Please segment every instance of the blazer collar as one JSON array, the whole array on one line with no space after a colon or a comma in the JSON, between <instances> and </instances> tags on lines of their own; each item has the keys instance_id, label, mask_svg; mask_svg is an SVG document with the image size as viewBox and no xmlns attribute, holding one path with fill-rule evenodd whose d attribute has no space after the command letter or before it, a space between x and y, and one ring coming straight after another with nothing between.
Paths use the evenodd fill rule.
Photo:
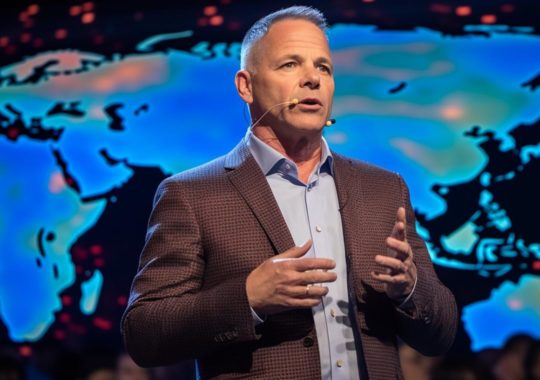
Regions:
<instances>
[{"instance_id":1,"label":"blazer collar","mask_svg":"<svg viewBox=\"0 0 540 380\"><path fill-rule=\"evenodd\" d=\"M374 269L374 262L372 256L368 255L364 248L364 242L369 240L366 227L370 225L369 217L365 214L363 204L364 206L366 201L362 187L366 180L362 170L355 168L352 160L342 156L334 154L335 160L335 181L342 221L343 235L347 260L347 264L350 270L351 280L349 284L357 300L362 302L364 295L363 279L369 278L369 272Z\"/></svg>"},{"instance_id":2,"label":"blazer collar","mask_svg":"<svg viewBox=\"0 0 540 380\"><path fill-rule=\"evenodd\" d=\"M243 139L225 158L225 166L229 180L239 192L253 212L272 243L277 253L281 253L294 246L294 241L279 208L265 176L249 150ZM358 177L351 160L332 151L334 159L334 177L343 224L345 245L348 252L354 252L358 248L354 242L355 230L359 221L355 221L357 210L350 202L352 198L360 204L363 200L361 186L361 182Z\"/></svg>"},{"instance_id":3,"label":"blazer collar","mask_svg":"<svg viewBox=\"0 0 540 380\"><path fill-rule=\"evenodd\" d=\"M232 184L242 196L256 217L269 238L277 253L282 253L295 245L292 237L268 183L266 178L246 145L243 139L230 153L226 155L224 165L226 170L228 170L227 175Z\"/></svg>"},{"instance_id":4,"label":"blazer collar","mask_svg":"<svg viewBox=\"0 0 540 380\"><path fill-rule=\"evenodd\" d=\"M358 183L352 164L351 160L336 153L332 152L334 159L334 179L339 203L340 211L344 211L343 210L350 200L351 192L355 190L353 187L359 184Z\"/></svg>"}]
</instances>

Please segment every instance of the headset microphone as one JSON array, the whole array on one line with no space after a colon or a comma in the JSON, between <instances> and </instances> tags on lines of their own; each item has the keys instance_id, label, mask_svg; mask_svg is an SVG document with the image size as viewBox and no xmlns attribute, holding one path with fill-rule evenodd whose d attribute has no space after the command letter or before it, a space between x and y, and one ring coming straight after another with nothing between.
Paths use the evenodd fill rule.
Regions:
<instances>
[{"instance_id":1,"label":"headset microphone","mask_svg":"<svg viewBox=\"0 0 540 380\"><path fill-rule=\"evenodd\" d=\"M295 105L299 104L299 102L298 98L292 98L290 101L279 103L271 107L258 119L250 126L250 128L254 128L262 119L267 114L274 108L278 106L287 105ZM330 119L325 122L325 127L329 127L336 123L336 119Z\"/></svg>"},{"instance_id":2,"label":"headset microphone","mask_svg":"<svg viewBox=\"0 0 540 380\"><path fill-rule=\"evenodd\" d=\"M330 119L326 121L325 126L325 127L329 127L336 123L336 119Z\"/></svg>"},{"instance_id":3,"label":"headset microphone","mask_svg":"<svg viewBox=\"0 0 540 380\"><path fill-rule=\"evenodd\" d=\"M287 105L295 105L299 104L299 100L296 98L294 98L289 101L281 103L279 103L271 107L258 119L250 126L250 128L254 128L262 119L267 114L274 108L278 106Z\"/></svg>"}]
</instances>

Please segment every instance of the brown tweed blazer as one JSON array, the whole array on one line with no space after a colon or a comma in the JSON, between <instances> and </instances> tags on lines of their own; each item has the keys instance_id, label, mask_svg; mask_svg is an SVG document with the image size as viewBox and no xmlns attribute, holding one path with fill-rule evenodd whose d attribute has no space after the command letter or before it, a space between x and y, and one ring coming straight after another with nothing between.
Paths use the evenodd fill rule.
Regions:
<instances>
[{"instance_id":1,"label":"brown tweed blazer","mask_svg":"<svg viewBox=\"0 0 540 380\"><path fill-rule=\"evenodd\" d=\"M188 358L198 358L201 378L320 379L319 353L311 310L295 310L271 316L255 329L246 294L245 283L247 275L265 260L294 246L293 240L265 177L242 141L231 153L204 165L168 178L158 188L138 271L133 284L128 306L122 321L122 331L126 347L136 362L143 366L164 365ZM351 281L358 308L357 317L368 375L371 380L402 379L396 344L398 336L417 350L429 356L444 353L452 344L457 326L457 310L453 295L437 278L423 241L417 234L407 188L399 175L334 154L335 179L339 200ZM376 268L374 255L386 252L384 241L391 232L398 206L407 207L408 239L413 249L418 270L418 282L413 298L414 308L407 313L397 309L384 293L382 286L370 279L370 272Z\"/></svg>"}]
</instances>

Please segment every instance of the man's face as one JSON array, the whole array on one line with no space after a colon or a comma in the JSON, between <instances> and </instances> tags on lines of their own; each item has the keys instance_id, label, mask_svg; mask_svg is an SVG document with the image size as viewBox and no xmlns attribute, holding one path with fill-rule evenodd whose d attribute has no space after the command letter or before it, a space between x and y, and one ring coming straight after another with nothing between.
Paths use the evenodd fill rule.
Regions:
<instances>
[{"instance_id":1,"label":"man's face","mask_svg":"<svg viewBox=\"0 0 540 380\"><path fill-rule=\"evenodd\" d=\"M277 22L271 26L267 34L261 39L252 52L252 100L250 107L254 121L274 105L296 98L300 103L296 105L285 105L276 107L262 120L261 125L270 125L278 134L287 135L292 134L318 132L322 129L330 115L334 90L333 68L327 40L323 32L314 24L306 20L286 19Z\"/></svg>"}]
</instances>

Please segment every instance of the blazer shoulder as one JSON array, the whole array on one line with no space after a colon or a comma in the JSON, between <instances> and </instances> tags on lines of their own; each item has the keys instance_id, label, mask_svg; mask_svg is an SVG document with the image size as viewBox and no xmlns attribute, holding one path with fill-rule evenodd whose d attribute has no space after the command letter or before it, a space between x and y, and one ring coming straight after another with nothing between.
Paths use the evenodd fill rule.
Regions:
<instances>
[{"instance_id":1,"label":"blazer shoulder","mask_svg":"<svg viewBox=\"0 0 540 380\"><path fill-rule=\"evenodd\" d=\"M218 180L223 179L226 170L224 169L225 155L203 164L172 175L165 179L164 182L171 183L178 183L193 184L201 182L207 183L209 181Z\"/></svg>"},{"instance_id":2,"label":"blazer shoulder","mask_svg":"<svg viewBox=\"0 0 540 380\"><path fill-rule=\"evenodd\" d=\"M170 183L201 184L206 186L212 183L216 183L222 181L226 178L226 173L233 169L242 166L247 162L249 162L249 158L251 155L244 141L242 139L239 144L229 152L226 154L206 163L173 175L165 180L164 182Z\"/></svg>"},{"instance_id":3,"label":"blazer shoulder","mask_svg":"<svg viewBox=\"0 0 540 380\"><path fill-rule=\"evenodd\" d=\"M154 206L161 198L167 194L173 195L182 194L182 197L189 197L194 200L202 194L207 194L213 189L219 189L223 188L225 178L224 157L220 157L211 161L187 170L175 174L168 177L161 181L156 190L154 197Z\"/></svg>"},{"instance_id":4,"label":"blazer shoulder","mask_svg":"<svg viewBox=\"0 0 540 380\"><path fill-rule=\"evenodd\" d=\"M386 179L394 178L392 179L401 178L400 174L389 170L368 162L361 160L352 158L338 154L332 153L336 160L336 161L343 165L344 164L349 166L357 175L361 175L363 177L388 178Z\"/></svg>"}]
</instances>

